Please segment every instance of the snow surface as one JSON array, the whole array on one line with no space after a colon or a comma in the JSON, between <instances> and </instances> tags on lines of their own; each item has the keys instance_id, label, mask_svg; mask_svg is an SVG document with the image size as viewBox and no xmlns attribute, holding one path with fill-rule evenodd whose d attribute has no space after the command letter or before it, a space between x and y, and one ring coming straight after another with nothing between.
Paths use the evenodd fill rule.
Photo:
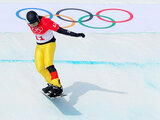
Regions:
<instances>
[{"instance_id":1,"label":"snow surface","mask_svg":"<svg viewBox=\"0 0 160 120\"><path fill-rule=\"evenodd\" d=\"M59 74L64 90L67 95L68 96L50 101L52 100L47 99L41 92L41 88L45 86L46 84L43 78L37 71L34 64L34 51L36 45L32 33L8 33L4 32L0 34L0 96L1 94L0 103L0 120L78 120L160 120L160 103L160 54L159 56L160 47L159 43L160 33L146 33L96 34L86 33L86 38L77 38L56 34L55 35L57 39L57 45L54 62ZM126 0L103 0L95 1L87 0L83 1L63 0L52 2L59 3L100 3L104 4L115 3L120 3L135 4L140 3L159 4L160 0L136 0L132 1ZM25 2L25 0L5 0L0 2ZM38 2L43 0L28 0L28 2ZM46 0L44 2L50 2L52 1Z\"/></svg>"}]
</instances>

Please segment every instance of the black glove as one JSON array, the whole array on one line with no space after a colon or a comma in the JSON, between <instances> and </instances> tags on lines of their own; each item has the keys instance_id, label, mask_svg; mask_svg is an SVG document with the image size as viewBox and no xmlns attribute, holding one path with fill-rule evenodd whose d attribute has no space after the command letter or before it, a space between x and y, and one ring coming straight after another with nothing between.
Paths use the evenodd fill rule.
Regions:
<instances>
[{"instance_id":1,"label":"black glove","mask_svg":"<svg viewBox=\"0 0 160 120\"><path fill-rule=\"evenodd\" d=\"M84 38L85 36L85 34L83 33L76 33L78 34L75 36L80 37Z\"/></svg>"}]
</instances>

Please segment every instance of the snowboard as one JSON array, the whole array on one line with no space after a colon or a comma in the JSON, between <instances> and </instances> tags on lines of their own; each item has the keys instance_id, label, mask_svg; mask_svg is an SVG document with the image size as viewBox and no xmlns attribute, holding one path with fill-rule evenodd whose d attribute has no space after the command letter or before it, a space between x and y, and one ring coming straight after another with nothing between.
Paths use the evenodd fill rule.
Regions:
<instances>
[{"instance_id":1,"label":"snowboard","mask_svg":"<svg viewBox=\"0 0 160 120\"><path fill-rule=\"evenodd\" d=\"M67 96L67 95L63 93L58 96L54 97L51 97L47 95L47 94L42 91L40 92L49 99L53 99L60 98L66 96Z\"/></svg>"}]
</instances>

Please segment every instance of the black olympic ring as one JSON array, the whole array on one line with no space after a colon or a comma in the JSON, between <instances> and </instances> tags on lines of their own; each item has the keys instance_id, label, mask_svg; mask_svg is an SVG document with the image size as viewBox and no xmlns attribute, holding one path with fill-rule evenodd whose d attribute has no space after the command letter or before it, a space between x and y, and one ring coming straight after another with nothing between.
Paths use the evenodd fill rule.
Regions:
<instances>
[{"instance_id":1,"label":"black olympic ring","mask_svg":"<svg viewBox=\"0 0 160 120\"><path fill-rule=\"evenodd\" d=\"M85 20L81 21L84 22L86 22L92 19L93 18L93 14L85 10L80 9L76 8L65 8L67 9L62 9L57 12L56 15L59 15L60 12L67 10L77 10L85 12L89 14L89 18ZM73 21L65 19L60 16L56 16L59 18L65 21L72 22L80 22L78 21Z\"/></svg>"}]
</instances>

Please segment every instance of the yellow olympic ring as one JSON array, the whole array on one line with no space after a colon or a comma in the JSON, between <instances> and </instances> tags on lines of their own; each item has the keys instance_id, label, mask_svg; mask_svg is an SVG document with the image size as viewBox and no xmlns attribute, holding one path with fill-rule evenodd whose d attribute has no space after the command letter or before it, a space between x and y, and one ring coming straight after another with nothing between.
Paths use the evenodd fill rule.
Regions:
<instances>
[{"instance_id":1,"label":"yellow olympic ring","mask_svg":"<svg viewBox=\"0 0 160 120\"><path fill-rule=\"evenodd\" d=\"M71 27L75 25L74 19L71 18L67 16L63 15L52 15L54 16L58 16L65 17L71 20L72 21L73 21L71 25L62 27L63 28L67 28ZM49 15L45 15L44 17L49 17Z\"/></svg>"}]
</instances>

